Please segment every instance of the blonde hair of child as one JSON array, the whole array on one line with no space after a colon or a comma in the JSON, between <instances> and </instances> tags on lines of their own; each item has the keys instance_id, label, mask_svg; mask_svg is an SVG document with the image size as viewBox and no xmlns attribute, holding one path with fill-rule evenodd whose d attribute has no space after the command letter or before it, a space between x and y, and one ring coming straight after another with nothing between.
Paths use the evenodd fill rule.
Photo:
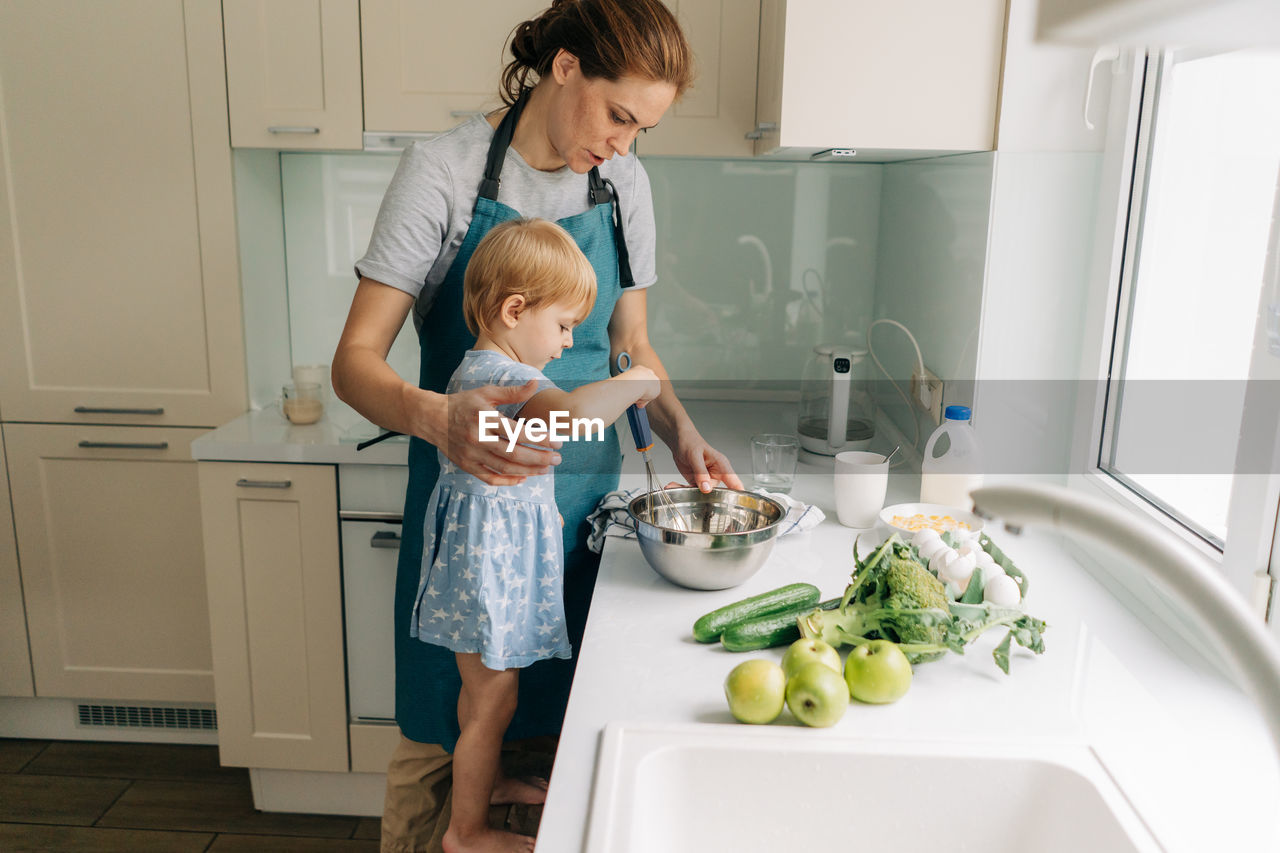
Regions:
<instances>
[{"instance_id":1,"label":"blonde hair of child","mask_svg":"<svg viewBox=\"0 0 1280 853\"><path fill-rule=\"evenodd\" d=\"M473 335L490 334L499 321L503 303L513 295L523 296L525 310L544 304L568 303L581 306L577 322L584 320L593 307L596 296L596 276L593 268L572 237L560 226L545 219L521 218L503 222L489 231L474 251L464 274L463 313L468 328Z\"/></svg>"}]
</instances>

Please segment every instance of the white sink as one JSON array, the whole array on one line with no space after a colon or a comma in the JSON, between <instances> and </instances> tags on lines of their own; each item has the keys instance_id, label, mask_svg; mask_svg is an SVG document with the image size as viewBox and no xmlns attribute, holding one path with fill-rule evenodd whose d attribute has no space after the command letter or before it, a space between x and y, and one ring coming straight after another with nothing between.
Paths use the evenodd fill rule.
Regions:
<instances>
[{"instance_id":1,"label":"white sink","mask_svg":"<svg viewBox=\"0 0 1280 853\"><path fill-rule=\"evenodd\" d=\"M1126 853L1162 850L1086 746L1056 742L896 742L860 739L790 726L753 727L732 725L613 723L605 731L592 801L586 850L595 853L702 853L833 849L925 853L975 851L983 853Z\"/></svg>"}]
</instances>

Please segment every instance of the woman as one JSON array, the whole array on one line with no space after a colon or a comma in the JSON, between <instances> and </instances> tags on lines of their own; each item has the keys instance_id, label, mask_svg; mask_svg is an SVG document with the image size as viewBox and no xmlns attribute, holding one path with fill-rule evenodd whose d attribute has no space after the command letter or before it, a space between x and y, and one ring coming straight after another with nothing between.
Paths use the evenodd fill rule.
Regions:
<instances>
[{"instance_id":1,"label":"woman","mask_svg":"<svg viewBox=\"0 0 1280 853\"><path fill-rule=\"evenodd\" d=\"M495 224L521 215L555 220L572 235L596 270L598 293L594 310L574 332L574 346L544 372L564 390L607 377L615 356L624 351L660 376L663 393L646 407L654 430L670 448L680 474L706 492L717 482L742 488L726 458L703 440L678 401L646 333L646 287L655 282L653 209L646 174L629 150L637 134L654 125L691 82L691 53L676 20L658 0L558 0L540 16L516 28L502 82L504 109L407 149L382 203L368 252L355 266L360 280L332 365L334 392L377 425L410 435L409 480L395 602L397 720L404 737L389 769L383 849L422 849L433 829L442 786L436 785L456 739L459 677L451 654L410 639L408 623L417 586L426 504L438 474L436 447L459 467L494 485L511 485L556 465L556 501L565 521L565 610L576 659L599 561L585 547L587 515L605 493L616 488L622 455L612 427L603 442L573 442L558 453L478 441L478 412L527 398L535 389L486 388L444 396L444 385L474 340L465 327L461 306L462 278L475 245ZM574 661L545 661L522 675L518 712L507 733L512 739L559 733ZM419 387L403 382L386 363L386 354L412 308L422 350Z\"/></svg>"}]
</instances>

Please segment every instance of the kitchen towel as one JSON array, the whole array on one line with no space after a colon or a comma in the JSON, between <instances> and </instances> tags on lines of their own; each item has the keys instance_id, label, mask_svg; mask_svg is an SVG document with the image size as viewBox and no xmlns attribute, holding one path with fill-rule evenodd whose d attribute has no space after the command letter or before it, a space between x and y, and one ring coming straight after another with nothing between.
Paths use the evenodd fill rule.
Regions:
<instances>
[{"instance_id":1,"label":"kitchen towel","mask_svg":"<svg viewBox=\"0 0 1280 853\"><path fill-rule=\"evenodd\" d=\"M639 487L631 490L616 490L605 495L587 519L591 527L587 543L592 552L601 553L606 537L636 539L634 523L629 514L627 508L631 500L646 492L647 488ZM783 521L779 536L806 531L816 526L824 520L825 515L818 507L804 503L787 495L755 489L754 493L773 499L787 508L787 514Z\"/></svg>"}]
</instances>

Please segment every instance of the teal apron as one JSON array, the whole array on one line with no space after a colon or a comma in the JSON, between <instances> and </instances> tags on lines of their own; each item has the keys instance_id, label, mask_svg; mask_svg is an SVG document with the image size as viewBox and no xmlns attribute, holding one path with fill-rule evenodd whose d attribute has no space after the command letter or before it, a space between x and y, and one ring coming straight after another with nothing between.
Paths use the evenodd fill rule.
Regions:
<instances>
[{"instance_id":1,"label":"teal apron","mask_svg":"<svg viewBox=\"0 0 1280 853\"><path fill-rule=\"evenodd\" d=\"M587 516L603 495L617 487L622 458L616 431L610 426L603 441L569 442L561 449L562 463L555 468L555 497L564 521L565 584L564 597L568 632L574 652L574 659L537 662L520 673L518 707L507 733L507 739L559 734L600 559L586 548ZM435 447L414 436L409 445L409 478L395 596L396 718L403 735L417 742L437 743L452 752L458 736L457 708L460 680L453 652L410 637L409 622L418 587L426 508L439 472ZM578 244L596 271L598 290L592 313L574 331L574 346L543 370L564 391L609 377L610 343L607 326L623 287L632 284L614 188L593 169L588 180L589 211L557 221ZM485 173L466 237L418 331L421 353L420 388L441 392L475 338L466 329L462 308L463 280L467 265L480 240L496 225L522 214L496 200L502 164L527 96L523 96L506 114L490 145Z\"/></svg>"}]
</instances>

